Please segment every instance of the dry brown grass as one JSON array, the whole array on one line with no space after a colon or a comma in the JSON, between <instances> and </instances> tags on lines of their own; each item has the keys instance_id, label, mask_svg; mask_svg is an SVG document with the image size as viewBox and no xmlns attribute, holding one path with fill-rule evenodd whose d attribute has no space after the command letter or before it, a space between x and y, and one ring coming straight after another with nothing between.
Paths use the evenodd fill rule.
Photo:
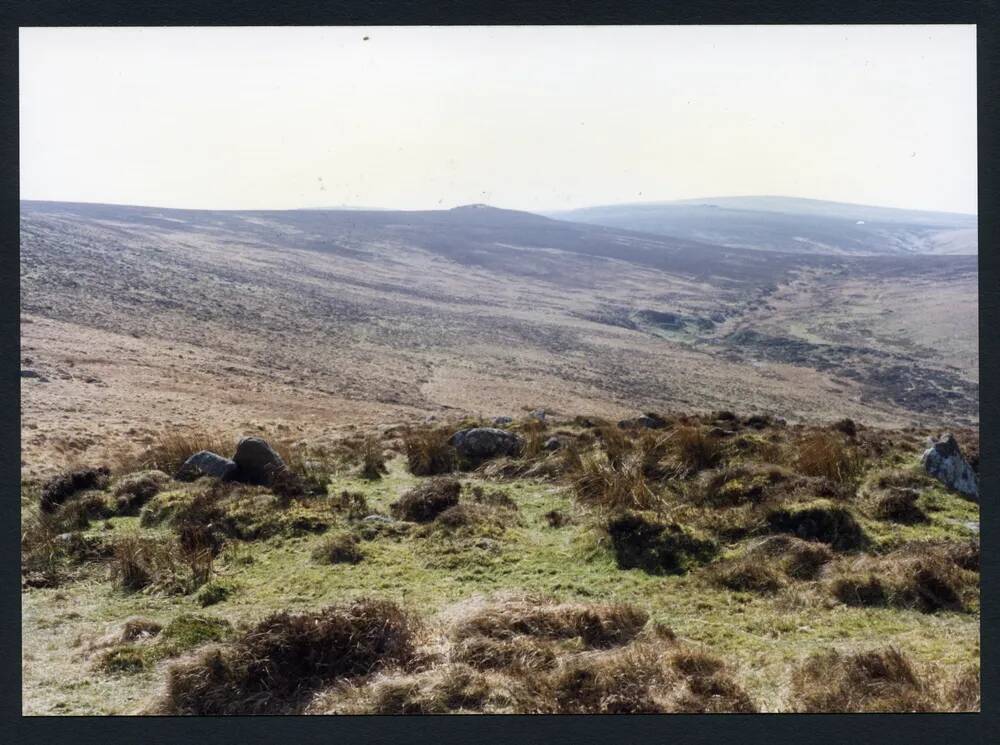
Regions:
<instances>
[{"instance_id":1,"label":"dry brown grass","mask_svg":"<svg viewBox=\"0 0 1000 745\"><path fill-rule=\"evenodd\" d=\"M403 436L404 446L409 471L414 475L421 476L444 474L454 472L458 466L457 452L449 442L452 433L442 428L422 428L407 430Z\"/></svg>"},{"instance_id":2,"label":"dry brown grass","mask_svg":"<svg viewBox=\"0 0 1000 745\"><path fill-rule=\"evenodd\" d=\"M433 532L439 534L443 533L453 537L466 537L497 538L501 536L506 528L518 521L517 513L508 509L474 502L468 503L463 502L450 507L441 512L421 534L428 535Z\"/></svg>"},{"instance_id":3,"label":"dry brown grass","mask_svg":"<svg viewBox=\"0 0 1000 745\"><path fill-rule=\"evenodd\" d=\"M794 671L791 680L791 705L795 712L910 712L979 710L978 670L968 670L951 679L932 669L923 674L899 649L887 647L853 654L833 651L813 655Z\"/></svg>"},{"instance_id":4,"label":"dry brown grass","mask_svg":"<svg viewBox=\"0 0 1000 745\"><path fill-rule=\"evenodd\" d=\"M543 516L546 520L550 528L561 528L572 523L573 519L570 515L565 512L554 509L548 512Z\"/></svg>"},{"instance_id":5,"label":"dry brown grass","mask_svg":"<svg viewBox=\"0 0 1000 745\"><path fill-rule=\"evenodd\" d=\"M520 455L520 457L526 460L533 460L541 456L545 453L544 444L547 438L546 432L548 428L545 422L539 419L532 417L522 422L518 428L520 433L524 439L524 443Z\"/></svg>"},{"instance_id":6,"label":"dry brown grass","mask_svg":"<svg viewBox=\"0 0 1000 745\"><path fill-rule=\"evenodd\" d=\"M162 625L151 619L135 617L126 620L123 625L120 637L121 642L126 643L146 638L150 638L159 634L162 629Z\"/></svg>"},{"instance_id":7,"label":"dry brown grass","mask_svg":"<svg viewBox=\"0 0 1000 745\"><path fill-rule=\"evenodd\" d=\"M633 443L628 433L611 424L598 427L595 431L596 438L609 463L615 466L621 463L623 459L633 451Z\"/></svg>"},{"instance_id":8,"label":"dry brown grass","mask_svg":"<svg viewBox=\"0 0 1000 745\"><path fill-rule=\"evenodd\" d=\"M745 592L772 593L778 590L784 583L784 578L772 562L761 561L759 557L745 555L738 558L716 562L707 568L706 575L713 584L735 591Z\"/></svg>"},{"instance_id":9,"label":"dry brown grass","mask_svg":"<svg viewBox=\"0 0 1000 745\"><path fill-rule=\"evenodd\" d=\"M646 614L626 606L564 604L539 595L497 600L465 610L447 626L444 652L430 654L417 670L387 670L370 679L339 684L315 697L308 713L634 713L756 711L754 704L733 678L723 661L703 651L682 646L668 628L644 630Z\"/></svg>"},{"instance_id":10,"label":"dry brown grass","mask_svg":"<svg viewBox=\"0 0 1000 745\"><path fill-rule=\"evenodd\" d=\"M360 684L343 683L317 696L306 713L335 714L421 715L460 713L518 713L532 712L532 697L527 693L521 680L515 680L505 676L484 674L463 663L440 665L418 673L387 673Z\"/></svg>"},{"instance_id":11,"label":"dry brown grass","mask_svg":"<svg viewBox=\"0 0 1000 745\"><path fill-rule=\"evenodd\" d=\"M161 541L134 533L121 535L114 543L114 550L110 567L110 578L115 585L126 591L138 591L150 585L165 574L176 575L176 564L173 552Z\"/></svg>"},{"instance_id":12,"label":"dry brown grass","mask_svg":"<svg viewBox=\"0 0 1000 745\"><path fill-rule=\"evenodd\" d=\"M943 610L960 611L965 609L978 593L978 574L961 566L962 554L952 555L947 550L924 544L919 550L905 548L883 556L863 556L842 562L833 567L827 582L829 592L839 601L852 606L888 606L914 609L927 613Z\"/></svg>"},{"instance_id":13,"label":"dry brown grass","mask_svg":"<svg viewBox=\"0 0 1000 745\"><path fill-rule=\"evenodd\" d=\"M120 456L114 464L114 471L122 475L139 471L158 470L173 476L189 457L199 451L205 450L230 458L236 444L233 439L215 432L195 431L173 431L165 434L142 450L136 453L127 453Z\"/></svg>"},{"instance_id":14,"label":"dry brown grass","mask_svg":"<svg viewBox=\"0 0 1000 745\"><path fill-rule=\"evenodd\" d=\"M773 593L785 586L789 580L811 580L818 576L823 566L832 560L834 555L830 548L822 543L806 541L785 535L769 537L750 545L739 556L715 562L706 568L705 575L713 584L735 591L763 593Z\"/></svg>"},{"instance_id":15,"label":"dry brown grass","mask_svg":"<svg viewBox=\"0 0 1000 745\"><path fill-rule=\"evenodd\" d=\"M660 644L638 643L624 648L571 658L550 677L551 701L549 710L555 713L595 713L618 714L655 713L716 713L731 712L750 713L756 711L756 706L728 672L723 661L702 651L664 647Z\"/></svg>"},{"instance_id":16,"label":"dry brown grass","mask_svg":"<svg viewBox=\"0 0 1000 745\"><path fill-rule=\"evenodd\" d=\"M155 708L157 713L196 715L270 714L300 712L316 689L337 679L369 675L381 667L405 663L413 656L415 627L412 619L393 603L387 601L360 600L310 613L292 614L285 612L272 615L238 637L232 644L210 648L169 668L165 692Z\"/></svg>"},{"instance_id":17,"label":"dry brown grass","mask_svg":"<svg viewBox=\"0 0 1000 745\"><path fill-rule=\"evenodd\" d=\"M819 430L804 435L795 442L794 447L793 463L796 470L804 475L825 478L837 483L852 484L859 479L864 469L865 461L861 453L854 447L846 443L844 436L837 433Z\"/></svg>"},{"instance_id":18,"label":"dry brown grass","mask_svg":"<svg viewBox=\"0 0 1000 745\"><path fill-rule=\"evenodd\" d=\"M542 597L531 596L521 599L515 599L493 603L459 620L454 626L452 632L454 638L459 641L473 637L481 637L498 640L507 640L521 636L551 640L579 638L588 647L599 648L623 644L634 638L648 621L648 615L640 609L625 604L599 605L561 604Z\"/></svg>"},{"instance_id":19,"label":"dry brown grass","mask_svg":"<svg viewBox=\"0 0 1000 745\"><path fill-rule=\"evenodd\" d=\"M327 495L327 487L335 473L337 465L335 459L325 448L312 446L303 442L293 442L286 440L275 440L271 445L285 463L285 468L274 475L271 487L273 492L287 501L296 498L323 496Z\"/></svg>"},{"instance_id":20,"label":"dry brown grass","mask_svg":"<svg viewBox=\"0 0 1000 745\"><path fill-rule=\"evenodd\" d=\"M780 571L790 578L801 580L812 580L818 576L823 566L833 559L834 555L830 548L823 543L803 540L786 535L776 535L767 538L748 548L746 555L760 561L769 561L776 562Z\"/></svg>"},{"instance_id":21,"label":"dry brown grass","mask_svg":"<svg viewBox=\"0 0 1000 745\"><path fill-rule=\"evenodd\" d=\"M529 636L516 636L509 638L497 638L477 635L462 639L451 649L450 656L454 662L467 664L478 670L505 670L526 675L529 671L548 670L555 666L557 657L551 646L543 641Z\"/></svg>"},{"instance_id":22,"label":"dry brown grass","mask_svg":"<svg viewBox=\"0 0 1000 745\"><path fill-rule=\"evenodd\" d=\"M22 505L21 535L20 546L22 583L28 586L44 587L58 584L67 558L65 547L56 537L63 532L64 526L58 516L42 511L35 504Z\"/></svg>"},{"instance_id":23,"label":"dry brown grass","mask_svg":"<svg viewBox=\"0 0 1000 745\"><path fill-rule=\"evenodd\" d=\"M637 509L657 509L663 505L663 499L646 477L642 455L631 451L616 460L594 453L582 456L579 469L570 477L575 498L582 503L602 510Z\"/></svg>"},{"instance_id":24,"label":"dry brown grass","mask_svg":"<svg viewBox=\"0 0 1000 745\"><path fill-rule=\"evenodd\" d=\"M671 435L671 443L674 456L677 462L678 470L683 474L692 474L707 469L716 467L724 460L725 452L723 441L708 434L703 428L695 426L682 426L673 431Z\"/></svg>"},{"instance_id":25,"label":"dry brown grass","mask_svg":"<svg viewBox=\"0 0 1000 745\"><path fill-rule=\"evenodd\" d=\"M187 522L176 526L180 558L189 568L193 589L202 586L211 579L214 567L214 559L221 548L222 543L210 525Z\"/></svg>"},{"instance_id":26,"label":"dry brown grass","mask_svg":"<svg viewBox=\"0 0 1000 745\"><path fill-rule=\"evenodd\" d=\"M978 664L968 666L958 671L944 681L944 699L952 712L978 712L981 708L981 679L980 668Z\"/></svg>"},{"instance_id":27,"label":"dry brown grass","mask_svg":"<svg viewBox=\"0 0 1000 745\"><path fill-rule=\"evenodd\" d=\"M116 587L127 592L134 592L147 589L170 594L185 594L191 592L207 582L212 575L215 555L218 545L208 529L203 526L187 527L179 533L178 538L151 537L137 532L126 532L115 537L109 563L109 578Z\"/></svg>"},{"instance_id":28,"label":"dry brown grass","mask_svg":"<svg viewBox=\"0 0 1000 745\"><path fill-rule=\"evenodd\" d=\"M691 656L677 656L670 647L640 642L623 648L568 656L558 661L558 666L551 670L511 667L483 672L465 664L445 664L417 674L384 674L368 684L342 686L316 699L310 713L439 714L449 713L637 714L648 713L693 713L754 712L757 708L720 661L703 653L692 653L701 657L698 664L690 664Z\"/></svg>"},{"instance_id":29,"label":"dry brown grass","mask_svg":"<svg viewBox=\"0 0 1000 745\"><path fill-rule=\"evenodd\" d=\"M964 570L978 572L980 568L980 545L978 540L969 540L965 541L915 541L905 544L897 549L895 554L899 556L910 556L916 558L929 555L936 556L953 564Z\"/></svg>"}]
</instances>

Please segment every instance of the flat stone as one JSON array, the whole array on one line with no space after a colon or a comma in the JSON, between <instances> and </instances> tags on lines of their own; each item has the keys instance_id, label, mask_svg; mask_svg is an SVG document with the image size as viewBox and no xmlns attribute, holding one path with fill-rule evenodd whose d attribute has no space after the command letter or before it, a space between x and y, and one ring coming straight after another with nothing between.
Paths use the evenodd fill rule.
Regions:
<instances>
[{"instance_id":1,"label":"flat stone","mask_svg":"<svg viewBox=\"0 0 1000 745\"><path fill-rule=\"evenodd\" d=\"M199 451L188 458L175 474L175 478L180 481L192 481L204 475L225 481L232 480L238 467L234 461L209 451Z\"/></svg>"}]
</instances>

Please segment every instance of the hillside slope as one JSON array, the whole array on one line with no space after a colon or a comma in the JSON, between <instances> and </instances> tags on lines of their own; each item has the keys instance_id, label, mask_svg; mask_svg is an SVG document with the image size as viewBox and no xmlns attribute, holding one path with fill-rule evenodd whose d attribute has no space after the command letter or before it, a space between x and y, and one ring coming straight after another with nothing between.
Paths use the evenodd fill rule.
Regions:
<instances>
[{"instance_id":1,"label":"hillside slope","mask_svg":"<svg viewBox=\"0 0 1000 745\"><path fill-rule=\"evenodd\" d=\"M846 415L870 423L975 422L978 408L976 257L897 256L845 257L742 250L477 206L430 212L286 211L220 212L98 205L24 202L21 226L22 394L24 467L29 473L66 457L83 457L124 440L135 446L153 432L205 423L244 430L279 424L304 431L456 412L499 414L525 407L619 416L639 409L726 408L832 420Z\"/></svg>"}]
</instances>

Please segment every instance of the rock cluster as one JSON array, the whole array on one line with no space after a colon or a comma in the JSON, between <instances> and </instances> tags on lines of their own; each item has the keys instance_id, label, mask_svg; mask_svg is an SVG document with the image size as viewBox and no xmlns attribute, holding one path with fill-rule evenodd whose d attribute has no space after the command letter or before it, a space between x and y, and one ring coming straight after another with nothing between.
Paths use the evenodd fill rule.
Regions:
<instances>
[{"instance_id":1,"label":"rock cluster","mask_svg":"<svg viewBox=\"0 0 1000 745\"><path fill-rule=\"evenodd\" d=\"M202 476L207 476L226 481L233 481L261 485L270 485L277 474L286 470L286 465L278 453L263 439L255 437L246 437L239 440L234 457L230 459L208 451L200 451L189 457L174 476L179 480L191 481Z\"/></svg>"}]
</instances>

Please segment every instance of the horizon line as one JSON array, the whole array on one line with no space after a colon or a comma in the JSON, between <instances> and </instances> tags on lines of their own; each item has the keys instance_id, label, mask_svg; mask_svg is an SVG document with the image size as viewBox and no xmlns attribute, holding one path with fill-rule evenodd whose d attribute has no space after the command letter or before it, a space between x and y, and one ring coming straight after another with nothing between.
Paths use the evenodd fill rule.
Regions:
<instances>
[{"instance_id":1,"label":"horizon line","mask_svg":"<svg viewBox=\"0 0 1000 745\"><path fill-rule=\"evenodd\" d=\"M962 212L950 210L900 207L834 200L773 194L743 194L739 195L720 195L677 199L628 202L609 202L556 209L523 209L504 207L478 202L456 204L450 207L426 208L404 208L348 205L314 207L306 206L277 208L271 207L244 208L180 207L136 203L93 201L73 199L38 199L19 197L19 203L29 202L55 204L68 204L166 210L210 212L278 212L309 211L398 212L440 212L465 207L479 206L493 209L520 212L542 216L609 207L649 207L717 200L759 198L782 199L899 211L943 214L978 218L978 212Z\"/></svg>"}]
</instances>

